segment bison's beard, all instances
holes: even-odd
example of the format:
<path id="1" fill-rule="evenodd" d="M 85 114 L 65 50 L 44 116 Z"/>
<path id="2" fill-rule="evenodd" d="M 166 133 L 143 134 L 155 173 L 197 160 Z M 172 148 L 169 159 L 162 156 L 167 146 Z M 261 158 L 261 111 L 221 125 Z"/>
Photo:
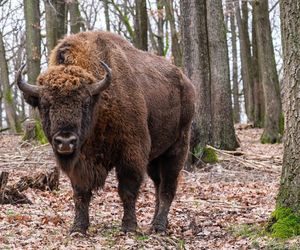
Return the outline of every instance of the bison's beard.
<path id="1" fill-rule="evenodd" d="M 63 171 L 67 173 L 71 171 L 74 167 L 78 161 L 79 157 L 79 153 L 75 151 L 74 152 L 68 155 L 63 155 L 56 153 L 55 152 L 56 159 L 58 164 L 62 170 Z"/>

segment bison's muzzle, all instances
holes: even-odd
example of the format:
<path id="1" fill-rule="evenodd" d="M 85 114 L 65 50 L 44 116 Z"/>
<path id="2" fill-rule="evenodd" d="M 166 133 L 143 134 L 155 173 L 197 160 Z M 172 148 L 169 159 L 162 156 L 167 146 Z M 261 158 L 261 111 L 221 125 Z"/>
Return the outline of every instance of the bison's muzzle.
<path id="1" fill-rule="evenodd" d="M 57 153 L 61 155 L 68 155 L 74 153 L 78 145 L 78 137 L 73 133 L 58 133 L 53 137 L 53 141 L 52 144 Z"/>

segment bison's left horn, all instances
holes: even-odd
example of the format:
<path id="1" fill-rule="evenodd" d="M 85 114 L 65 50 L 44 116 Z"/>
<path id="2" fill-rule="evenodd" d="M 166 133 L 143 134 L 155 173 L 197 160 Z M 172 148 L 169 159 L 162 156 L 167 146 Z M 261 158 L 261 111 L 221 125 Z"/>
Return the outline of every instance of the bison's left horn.
<path id="1" fill-rule="evenodd" d="M 91 85 L 90 86 L 91 94 L 94 95 L 98 94 L 102 91 L 106 89 L 110 85 L 112 76 L 111 74 L 111 70 L 108 66 L 107 64 L 106 64 L 102 61 L 100 61 L 101 65 L 102 65 L 106 72 L 104 79 L 99 82 L 95 83 Z"/>
<path id="2" fill-rule="evenodd" d="M 24 92 L 26 94 L 31 95 L 29 96 L 39 97 L 40 91 L 41 91 L 41 87 L 40 87 L 26 83 L 22 78 L 22 73 L 24 68 L 26 64 L 23 64 L 19 70 L 17 74 L 17 84 L 20 90 Z"/>

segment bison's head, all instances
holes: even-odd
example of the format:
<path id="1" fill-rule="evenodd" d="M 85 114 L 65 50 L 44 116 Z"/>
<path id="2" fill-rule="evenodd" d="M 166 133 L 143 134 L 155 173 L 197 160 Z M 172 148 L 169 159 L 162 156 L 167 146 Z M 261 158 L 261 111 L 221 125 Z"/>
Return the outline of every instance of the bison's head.
<path id="1" fill-rule="evenodd" d="M 67 162 L 72 161 L 78 157 L 80 149 L 88 137 L 91 130 L 93 113 L 95 105 L 99 99 L 100 93 L 110 85 L 111 79 L 111 70 L 105 63 L 100 62 L 107 73 L 103 80 L 98 81 L 89 73 L 85 70 L 77 66 L 66 66 L 62 65 L 50 67 L 47 71 L 39 76 L 38 81 L 38 85 L 32 85 L 24 82 L 21 77 L 24 66 L 19 71 L 17 83 L 20 89 L 23 91 L 25 99 L 31 106 L 38 107 L 43 126 L 44 131 L 48 139 L 52 146 L 56 156 L 60 161 Z"/>

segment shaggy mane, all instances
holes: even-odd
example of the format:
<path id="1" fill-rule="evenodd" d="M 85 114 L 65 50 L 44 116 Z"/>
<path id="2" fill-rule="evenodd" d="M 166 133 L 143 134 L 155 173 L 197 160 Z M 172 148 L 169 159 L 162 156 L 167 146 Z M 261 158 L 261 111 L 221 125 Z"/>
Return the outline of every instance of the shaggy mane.
<path id="1" fill-rule="evenodd" d="M 97 80 L 93 76 L 85 70 L 80 67 L 71 65 L 67 66 L 61 65 L 56 66 L 52 66 L 48 68 L 48 70 L 43 73 L 39 76 L 38 81 L 39 85 L 40 85 L 55 89 L 60 89 L 62 93 L 66 91 L 66 92 L 80 88 L 83 85 L 92 84 Z"/>

